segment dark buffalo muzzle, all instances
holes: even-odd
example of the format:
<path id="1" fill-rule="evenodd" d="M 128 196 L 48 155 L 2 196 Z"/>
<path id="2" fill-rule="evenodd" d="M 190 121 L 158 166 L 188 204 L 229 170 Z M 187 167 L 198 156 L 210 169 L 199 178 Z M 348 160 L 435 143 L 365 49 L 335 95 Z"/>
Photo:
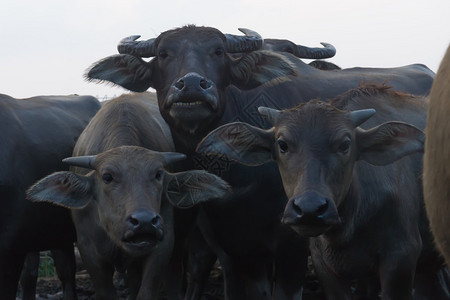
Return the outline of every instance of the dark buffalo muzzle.
<path id="1" fill-rule="evenodd" d="M 208 80 L 196 73 L 188 73 L 177 81 L 174 86 L 178 90 L 186 93 L 193 92 L 195 92 L 193 93 L 206 91 L 212 87 L 212 81 Z"/>
<path id="2" fill-rule="evenodd" d="M 322 234 L 331 226 L 341 223 L 335 204 L 332 200 L 317 193 L 310 191 L 303 194 L 295 196 L 290 199 L 285 209 L 282 221 L 285 224 L 290 226 L 300 234 L 310 236 L 316 236 Z"/>
<path id="3" fill-rule="evenodd" d="M 129 246 L 136 248 L 149 248 L 154 246 L 157 242 L 162 240 L 164 236 L 163 228 L 163 221 L 160 215 L 152 211 L 148 210 L 140 210 L 135 212 L 128 216 L 126 220 L 128 228 L 123 237 L 123 241 Z"/>
<path id="4" fill-rule="evenodd" d="M 202 106 L 206 106 L 210 109 L 217 110 L 218 106 L 218 100 L 215 91 L 215 86 L 212 81 L 194 72 L 191 72 L 178 79 L 172 86 L 172 92 L 168 100 L 165 105 L 165 108 L 186 108 Z"/>

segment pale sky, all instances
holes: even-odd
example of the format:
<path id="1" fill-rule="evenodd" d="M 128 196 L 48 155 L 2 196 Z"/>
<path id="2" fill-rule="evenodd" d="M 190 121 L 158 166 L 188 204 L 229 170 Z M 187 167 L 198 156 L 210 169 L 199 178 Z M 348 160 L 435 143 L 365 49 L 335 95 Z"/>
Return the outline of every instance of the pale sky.
<path id="1" fill-rule="evenodd" d="M 126 36 L 138 34 L 144 39 L 154 38 L 161 32 L 188 24 L 214 27 L 225 33 L 240 34 L 237 27 L 245 27 L 256 31 L 266 38 L 284 38 L 306 46 L 317 47 L 323 42 L 332 43 L 337 49 L 336 57 L 328 59 L 343 68 L 358 66 L 371 67 L 393 67 L 416 63 L 423 63 L 436 72 L 440 62 L 450 42 L 450 0 L 339 0 L 304 1 L 300 0 L 230 0 L 226 1 L 198 0 L 185 1 L 97 0 L 64 1 L 60 0 L 0 0 L 0 92 L 18 98 L 45 95 L 87 94 L 101 97 L 119 95 L 126 91 L 121 88 L 87 82 L 83 78 L 84 71 L 95 61 L 117 53 L 116 47 L 119 40 Z"/>

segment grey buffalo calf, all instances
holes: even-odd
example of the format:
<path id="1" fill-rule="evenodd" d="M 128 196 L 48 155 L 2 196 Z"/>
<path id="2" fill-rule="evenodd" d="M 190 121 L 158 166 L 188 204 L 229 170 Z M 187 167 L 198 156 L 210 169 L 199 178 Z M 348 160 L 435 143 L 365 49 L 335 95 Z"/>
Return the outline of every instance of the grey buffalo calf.
<path id="1" fill-rule="evenodd" d="M 285 191 L 289 199 L 284 211 L 282 221 L 303 236 L 310 236 L 310 249 L 314 266 L 328 299 L 351 299 L 350 281 L 378 277 L 383 299 L 411 299 L 415 279 L 415 295 L 427 299 L 449 299 L 448 291 L 441 280 L 444 273 L 441 260 L 432 245 L 424 212 L 421 185 L 421 154 L 410 155 L 423 151 L 425 137 L 421 129 L 425 128 L 426 114 L 426 99 L 390 91 L 385 87 L 367 86 L 353 90 L 331 101 L 332 105 L 316 100 L 282 111 L 261 107 L 258 111 L 274 125 L 271 129 L 265 130 L 240 122 L 223 125 L 212 132 L 198 145 L 198 152 L 223 154 L 246 165 L 259 165 L 275 160 L 278 165 Z"/>
<path id="2" fill-rule="evenodd" d="M 448 266 L 450 263 L 450 232 L 449 234 L 450 223 L 450 135 L 450 47 L 449 47 L 439 69 L 430 94 L 430 103 L 428 113 L 428 122 L 426 130 L 426 137 L 424 160 L 424 196 L 427 213 L 430 220 L 430 226 L 434 236 L 436 244 L 446 260 Z"/>
<path id="3" fill-rule="evenodd" d="M 97 299 L 116 299 L 116 292 L 111 279 L 115 269 L 126 273 L 126 278 L 130 288 L 130 299 L 156 299 L 162 288 L 171 289 L 168 271 L 174 242 L 174 208 L 187 208 L 207 200 L 224 197 L 229 186 L 219 178 L 204 171 L 189 171 L 177 173 L 169 173 L 170 165 L 180 160 L 184 159 L 185 155 L 171 152 L 173 145 L 165 124 L 158 112 L 157 105 L 151 102 L 146 94 L 124 95 L 105 104 L 88 125 L 80 138 L 74 151 L 74 156 L 64 161 L 76 167 L 75 172 L 61 172 L 52 174 L 35 184 L 28 192 L 28 197 L 34 201 L 44 201 L 70 208 L 77 232 L 77 243 L 84 263 L 93 281 Z"/>

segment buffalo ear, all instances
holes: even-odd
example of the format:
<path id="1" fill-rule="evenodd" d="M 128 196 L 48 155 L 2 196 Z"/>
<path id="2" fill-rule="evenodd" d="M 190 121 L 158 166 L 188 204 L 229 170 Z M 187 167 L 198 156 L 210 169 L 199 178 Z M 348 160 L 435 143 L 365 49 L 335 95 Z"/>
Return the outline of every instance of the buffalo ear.
<path id="1" fill-rule="evenodd" d="M 232 62 L 230 69 L 231 73 L 231 83 L 241 89 L 246 90 L 257 87 L 263 84 L 269 86 L 275 85 L 282 82 L 289 81 L 291 79 L 287 76 L 298 76 L 298 71 L 294 64 L 285 56 L 279 53 L 265 50 L 258 51 L 253 51 Z"/>
<path id="2" fill-rule="evenodd" d="M 230 186 L 223 180 L 219 177 L 202 170 L 193 170 L 172 174 L 168 174 L 169 178 L 166 187 L 166 195 L 168 199 L 175 207 L 182 208 L 189 208 L 200 203 L 213 199 L 224 198 L 230 190 Z"/>
<path id="3" fill-rule="evenodd" d="M 88 204 L 93 198 L 93 185 L 91 177 L 79 175 L 72 172 L 65 171 L 63 172 L 58 172 L 51 174 L 37 182 L 27 190 L 26 194 L 28 199 L 34 202 L 46 202 L 72 209 L 82 208 Z"/>
<path id="4" fill-rule="evenodd" d="M 274 138 L 272 130 L 266 130 L 241 122 L 234 122 L 218 127 L 207 135 L 199 144 L 196 151 L 203 154 L 209 154 L 224 155 L 230 159 L 236 161 L 245 165 L 254 166 L 260 165 L 268 162 L 272 160 L 272 147 Z"/>
<path id="5" fill-rule="evenodd" d="M 387 122 L 370 129 L 368 131 L 357 128 L 357 140 L 359 151 L 359 159 L 374 165 L 386 165 L 394 162 L 407 155 L 419 152 L 423 152 L 424 148 L 425 136 L 424 132 L 412 125 L 401 122 Z"/>
<path id="6" fill-rule="evenodd" d="M 108 81 L 131 91 L 138 92 L 145 92 L 152 84 L 151 80 L 152 76 L 151 62 L 148 63 L 137 57 L 126 54 L 120 54 L 107 57 L 93 64 L 84 76 L 89 80 Z"/>

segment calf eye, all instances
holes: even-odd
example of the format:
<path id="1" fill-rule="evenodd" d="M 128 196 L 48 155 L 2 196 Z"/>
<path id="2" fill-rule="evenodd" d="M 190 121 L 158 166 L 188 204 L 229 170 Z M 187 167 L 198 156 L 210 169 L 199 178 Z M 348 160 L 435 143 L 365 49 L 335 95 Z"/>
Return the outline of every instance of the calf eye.
<path id="1" fill-rule="evenodd" d="M 288 146 L 286 142 L 280 139 L 278 140 L 277 141 L 278 145 L 281 153 L 286 153 L 288 150 Z"/>
<path id="2" fill-rule="evenodd" d="M 163 176 L 163 172 L 162 170 L 158 170 L 155 175 L 155 179 L 159 181 L 161 180 Z"/>
<path id="3" fill-rule="evenodd" d="M 343 154 L 347 154 L 349 152 L 351 144 L 351 140 L 348 138 L 347 138 L 339 145 L 338 150 L 340 152 Z"/>
<path id="4" fill-rule="evenodd" d="M 102 176 L 102 180 L 107 184 L 108 184 L 113 180 L 113 176 L 109 173 L 104 173 Z"/>

